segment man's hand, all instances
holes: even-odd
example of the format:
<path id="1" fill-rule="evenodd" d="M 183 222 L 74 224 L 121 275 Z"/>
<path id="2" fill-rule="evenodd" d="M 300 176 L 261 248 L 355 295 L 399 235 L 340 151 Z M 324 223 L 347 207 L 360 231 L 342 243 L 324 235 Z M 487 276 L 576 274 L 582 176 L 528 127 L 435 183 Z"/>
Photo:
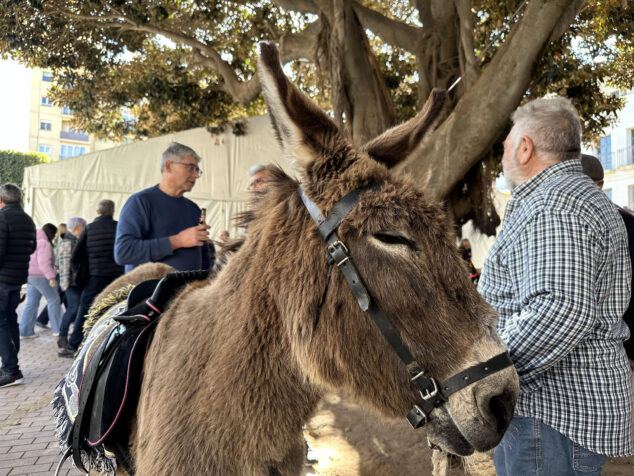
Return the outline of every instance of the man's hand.
<path id="1" fill-rule="evenodd" d="M 57 286 L 57 282 L 56 279 L 50 279 L 49 281 L 49 285 L 53 288 L 55 288 Z"/>
<path id="2" fill-rule="evenodd" d="M 201 224 L 183 230 L 176 235 L 170 236 L 169 240 L 173 251 L 179 248 L 186 248 L 200 246 L 206 243 L 209 239 L 209 232 L 210 226 L 205 224 Z"/>

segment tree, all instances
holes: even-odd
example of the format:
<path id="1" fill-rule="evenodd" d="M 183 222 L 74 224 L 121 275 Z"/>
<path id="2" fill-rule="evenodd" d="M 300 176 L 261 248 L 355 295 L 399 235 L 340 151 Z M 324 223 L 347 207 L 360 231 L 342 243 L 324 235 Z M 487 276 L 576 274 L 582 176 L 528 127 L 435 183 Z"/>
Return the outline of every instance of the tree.
<path id="1" fill-rule="evenodd" d="M 30 166 L 50 162 L 51 159 L 46 155 L 39 153 L 24 153 L 15 151 L 5 150 L 0 152 L 0 184 L 11 182 L 21 187 L 24 175 L 24 169 Z"/>
<path id="2" fill-rule="evenodd" d="M 375 0 L 260 0 L 256 2 L 221 0 L 113 0 L 72 2 L 67 0 L 29 1 L 5 0 L 0 5 L 0 50 L 31 65 L 52 69 L 56 78 L 53 99 L 75 111 L 77 127 L 110 138 L 132 133 L 145 137 L 196 126 L 214 124 L 263 111 L 255 69 L 258 40 L 276 41 L 298 84 L 331 112 L 357 143 L 363 143 L 395 123 L 412 116 L 434 87 L 447 88 L 461 78 L 451 95 L 450 106 L 435 131 L 422 143 L 417 156 L 403 166 L 433 197 L 446 200 L 448 210 L 459 225 L 472 218 L 482 231 L 493 233 L 499 220 L 491 203 L 491 178 L 497 171 L 500 153 L 495 147 L 508 126 L 508 116 L 524 100 L 551 92 L 569 96 L 583 115 L 586 141 L 592 139 L 613 119 L 622 102 L 599 88 L 606 81 L 627 90 L 633 86 L 634 47 L 630 27 L 634 20 L 634 11 L 627 0 L 396 0 L 388 3 Z M 126 121 L 121 112 L 122 105 L 133 110 L 137 119 Z"/>

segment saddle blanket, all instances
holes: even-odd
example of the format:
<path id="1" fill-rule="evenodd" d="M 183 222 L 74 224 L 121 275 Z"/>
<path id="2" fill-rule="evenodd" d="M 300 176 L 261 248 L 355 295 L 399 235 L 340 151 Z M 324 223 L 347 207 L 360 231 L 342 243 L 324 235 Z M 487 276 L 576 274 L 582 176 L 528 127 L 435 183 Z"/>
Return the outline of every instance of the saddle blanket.
<path id="1" fill-rule="evenodd" d="M 107 308 L 95 323 L 94 310 L 89 316 L 94 324 L 67 374 L 62 378 L 55 391 L 52 403 L 56 424 L 56 434 L 61 450 L 65 454 L 71 446 L 70 433 L 78 413 L 79 401 L 84 373 L 96 351 L 105 344 L 112 331 L 119 324 L 112 318 L 121 314 L 126 308 L 125 296 L 118 296 L 123 300 Z M 85 468 L 93 469 L 105 474 L 112 475 L 116 473 L 116 460 L 114 454 L 106 451 L 103 445 L 94 446 L 82 445 L 81 460 Z"/>

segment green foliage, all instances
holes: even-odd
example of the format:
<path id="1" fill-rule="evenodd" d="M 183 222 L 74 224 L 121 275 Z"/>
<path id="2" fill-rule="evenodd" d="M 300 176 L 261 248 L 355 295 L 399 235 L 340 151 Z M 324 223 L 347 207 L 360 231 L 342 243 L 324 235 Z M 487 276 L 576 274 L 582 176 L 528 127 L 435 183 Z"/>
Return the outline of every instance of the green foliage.
<path id="1" fill-rule="evenodd" d="M 277 41 L 285 35 L 302 31 L 316 16 L 283 9 L 273 0 L 246 2 L 242 0 L 91 0 L 85 1 L 0 1 L 0 54 L 14 57 L 30 65 L 52 70 L 56 81 L 51 93 L 55 104 L 73 109 L 76 128 L 113 140 L 132 135 L 141 139 L 193 127 L 218 125 L 265 111 L 261 97 L 241 106 L 225 90 L 226 79 L 207 62 L 201 60 L 199 45 L 213 48 L 239 81 L 249 81 L 255 72 L 257 44 L 261 40 Z M 526 100 L 549 93 L 565 94 L 574 101 L 583 116 L 585 142 L 597 136 L 616 116 L 622 102 L 604 91 L 605 84 L 624 89 L 634 88 L 634 42 L 630 27 L 634 22 L 634 9 L 622 0 L 589 0 L 565 34 L 547 48 L 535 69 Z M 416 59 L 421 50 L 439 48 L 435 42 L 413 38 L 410 52 L 397 48 L 368 32 L 371 46 L 394 105 L 398 122 L 411 117 L 419 106 L 419 80 Z M 472 0 L 473 40 L 475 54 L 480 54 L 492 40 L 494 44 L 478 60 L 485 69 L 517 20 L 513 15 L 524 0 Z M 286 70 L 292 72 L 294 82 L 325 108 L 330 108 L 331 94 L 328 77 L 311 62 L 296 60 Z M 356 0 L 387 18 L 420 27 L 422 15 L 414 6 L 426 2 Z M 455 65 L 440 62 L 437 66 L 438 75 L 449 74 Z M 136 119 L 122 114 L 122 108 L 129 110 Z"/>
<path id="2" fill-rule="evenodd" d="M 0 151 L 0 184 L 11 182 L 21 187 L 25 168 L 34 165 L 51 162 L 51 158 L 46 155 L 39 153 L 25 153 L 7 150 Z"/>

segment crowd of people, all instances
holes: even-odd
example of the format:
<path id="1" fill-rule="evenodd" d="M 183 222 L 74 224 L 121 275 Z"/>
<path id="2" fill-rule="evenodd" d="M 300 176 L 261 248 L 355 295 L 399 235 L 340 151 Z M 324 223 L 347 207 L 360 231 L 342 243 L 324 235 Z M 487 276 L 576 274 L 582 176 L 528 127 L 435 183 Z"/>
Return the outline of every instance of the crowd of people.
<path id="1" fill-rule="evenodd" d="M 512 424 L 493 454 L 498 475 L 546 474 L 599 474 L 606 457 L 632 455 L 632 375 L 624 344 L 630 336 L 631 318 L 632 260 L 634 253 L 634 217 L 616 207 L 600 190 L 604 175 L 597 158 L 581 155 L 581 126 L 578 114 L 567 98 L 536 99 L 518 108 L 511 118 L 513 125 L 504 143 L 503 172 L 513 195 L 505 210 L 503 226 L 480 271 L 473 265 L 469 240 L 462 240 L 459 249 L 471 279 L 499 315 L 497 330 L 506 344 L 519 376 L 520 393 Z M 144 262 L 163 262 L 179 270 L 210 269 L 212 265 L 208 226 L 201 218 L 201 208 L 183 195 L 191 191 L 201 174 L 199 154 L 185 145 L 173 143 L 164 152 L 160 161 L 161 179 L 157 185 L 133 194 L 121 210 L 118 224 L 113 218 L 114 202 L 105 199 L 98 203 L 96 219 L 88 225 L 82 217 L 70 217 L 67 228 L 55 241 L 56 227 L 48 224 L 37 230 L 20 205 L 20 188 L 6 183 L 0 190 L 0 357 L 2 361 L 0 387 L 20 383 L 23 377 L 18 364 L 19 340 L 32 338 L 41 295 L 46 299 L 51 332 L 58 333 L 59 356 L 72 357 L 81 341 L 83 320 L 92 299 L 115 278 Z M 266 166 L 252 168 L 249 189 L 257 191 L 266 185 Z M 16 312 L 20 286 L 27 282 L 27 301 L 18 328 Z M 67 311 L 61 315 L 60 289 L 64 296 Z M 68 338 L 71 321 L 75 328 Z"/>
<path id="2" fill-rule="evenodd" d="M 49 222 L 38 229 L 21 207 L 21 190 L 14 184 L 5 184 L 0 191 L 0 358 L 2 362 L 0 388 L 21 383 L 23 378 L 18 362 L 20 340 L 37 339 L 36 326 L 50 330 L 57 339 L 59 357 L 73 358 L 83 339 L 83 325 L 92 300 L 113 280 L 142 263 L 162 262 L 182 271 L 212 268 L 216 249 L 208 234 L 209 227 L 201 216 L 201 209 L 192 201 L 184 197 L 184 193 L 191 191 L 202 172 L 198 166 L 200 158 L 192 148 L 174 142 L 163 152 L 160 163 L 161 179 L 156 186 L 137 192 L 130 197 L 121 211 L 119 221 L 114 220 L 115 203 L 106 198 L 97 203 L 96 218 L 89 224 L 83 217 L 73 216 L 57 227 Z M 19 320 L 16 312 L 22 284 L 26 284 L 26 302 Z M 220 243 L 230 241 L 228 230 L 220 232 Z M 46 301 L 46 308 L 37 316 L 42 295 Z"/>

